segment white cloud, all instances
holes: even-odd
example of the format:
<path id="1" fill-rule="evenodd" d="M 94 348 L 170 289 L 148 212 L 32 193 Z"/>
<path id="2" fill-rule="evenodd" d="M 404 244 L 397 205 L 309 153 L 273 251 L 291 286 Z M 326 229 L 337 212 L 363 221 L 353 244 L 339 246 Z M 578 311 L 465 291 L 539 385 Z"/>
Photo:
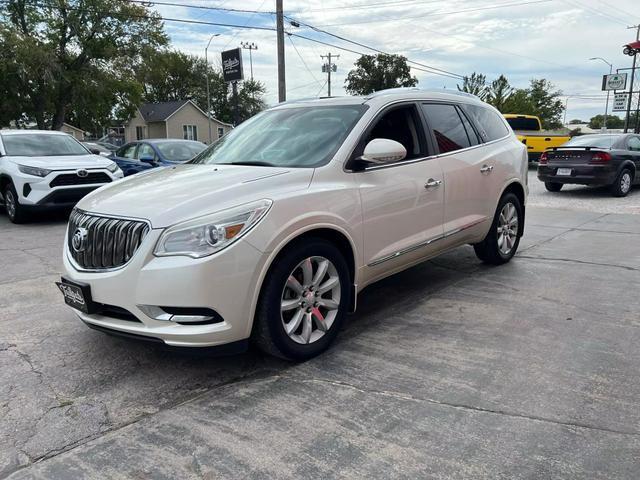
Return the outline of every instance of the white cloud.
<path id="1" fill-rule="evenodd" d="M 286 14 L 312 25 L 321 26 L 331 32 L 385 51 L 403 54 L 414 60 L 453 72 L 468 74 L 474 71 L 486 73 L 490 79 L 504 73 L 516 87 L 525 87 L 531 78 L 547 78 L 566 93 L 597 95 L 603 100 L 570 99 L 567 118 L 589 117 L 604 110 L 604 95 L 600 90 L 601 76 L 609 68 L 600 62 L 590 62 L 587 58 L 602 56 L 619 68 L 630 67 L 630 58 L 622 55 L 622 45 L 634 39 L 634 32 L 625 28 L 626 24 L 640 23 L 638 0 L 617 0 L 613 2 L 598 0 L 562 0 L 485 10 L 471 10 L 502 4 L 522 3 L 517 0 L 359 0 L 346 2 L 337 0 L 284 0 Z M 270 104 L 277 102 L 276 32 L 166 22 L 174 47 L 201 56 L 212 33 L 222 33 L 210 43 L 210 58 L 217 59 L 221 50 L 238 46 L 242 40 L 256 42 L 260 48 L 254 52 L 254 77 L 266 84 Z M 295 46 L 311 71 L 307 70 L 289 40 L 285 38 L 288 96 L 294 98 L 318 95 L 326 78 L 322 72 L 320 55 L 329 52 L 339 54 L 338 70 L 332 77 L 334 95 L 344 94 L 344 81 L 358 55 L 293 37 Z M 157 6 L 162 16 L 220 23 L 269 27 L 275 27 L 274 15 L 236 13 L 177 7 Z M 247 0 L 241 3 L 217 0 L 213 5 L 225 8 L 272 11 L 276 4 L 271 0 Z M 433 88 L 455 88 L 456 80 L 415 70 L 421 86 Z M 286 30 L 361 52 L 367 49 L 303 28 L 298 29 L 287 25 Z M 191 0 L 185 4 L 211 6 L 211 2 Z M 245 55 L 245 73 L 249 72 L 248 55 Z"/>

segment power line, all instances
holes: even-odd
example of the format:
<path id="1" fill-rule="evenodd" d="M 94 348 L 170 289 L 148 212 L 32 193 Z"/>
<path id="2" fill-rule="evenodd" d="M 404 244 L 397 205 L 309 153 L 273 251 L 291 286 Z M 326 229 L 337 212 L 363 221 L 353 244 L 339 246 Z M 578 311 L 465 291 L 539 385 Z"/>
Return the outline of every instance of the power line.
<path id="1" fill-rule="evenodd" d="M 555 0 L 531 0 L 524 2 L 519 2 L 480 7 L 469 9 L 444 12 L 436 12 L 418 15 L 414 14 L 406 16 L 375 20 L 370 20 L 323 25 L 323 27 L 343 26 L 348 25 L 368 24 L 403 20 L 423 18 L 432 16 L 449 15 L 496 9 L 518 6 L 546 3 L 554 1 Z"/>
<path id="2" fill-rule="evenodd" d="M 390 1 L 375 3 L 352 5 L 353 6 L 325 7 L 321 9 L 311 9 L 301 10 L 292 13 L 299 14 L 318 12 L 323 12 L 329 10 L 340 10 L 367 9 L 374 7 L 398 7 L 414 5 L 419 5 L 439 3 L 443 3 L 444 0 L 430 0 L 426 1 L 410 0 L 400 0 L 396 1 Z"/>
<path id="3" fill-rule="evenodd" d="M 315 77 L 315 75 L 311 69 L 310 69 L 302 56 L 293 42 L 292 37 L 293 36 L 289 35 L 287 36 L 292 46 L 306 69 L 318 84 L 322 83 Z"/>

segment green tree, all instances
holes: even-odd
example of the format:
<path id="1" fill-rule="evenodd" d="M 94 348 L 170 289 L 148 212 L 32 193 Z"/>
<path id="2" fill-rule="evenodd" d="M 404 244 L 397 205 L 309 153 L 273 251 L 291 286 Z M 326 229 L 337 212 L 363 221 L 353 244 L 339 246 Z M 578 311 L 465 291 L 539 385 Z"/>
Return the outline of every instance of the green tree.
<path id="1" fill-rule="evenodd" d="M 234 123 L 234 102 L 231 86 L 224 82 L 221 71 L 206 63 L 204 59 L 200 57 L 170 50 L 149 51 L 145 56 L 145 61 L 136 68 L 136 77 L 141 85 L 145 102 L 161 102 L 186 99 L 191 99 L 206 113 L 208 106 L 206 84 L 207 72 L 209 77 L 212 116 L 229 123 Z M 266 91 L 263 82 L 247 80 L 238 84 L 238 98 L 239 122 L 243 121 L 267 107 L 263 97 Z"/>
<path id="2" fill-rule="evenodd" d="M 569 124 L 572 125 L 578 124 L 582 124 L 587 123 L 580 119 L 573 119 L 569 121 Z"/>
<path id="3" fill-rule="evenodd" d="M 617 116 L 613 115 L 607 115 L 607 128 L 611 128 L 615 129 L 624 128 L 625 120 Z M 599 114 L 591 118 L 588 124 L 589 127 L 593 129 L 601 129 L 604 125 L 604 115 Z M 633 127 L 633 122 L 631 124 Z"/>
<path id="4" fill-rule="evenodd" d="M 491 82 L 487 89 L 486 101 L 501 112 L 506 113 L 504 109 L 514 91 L 506 77 L 504 75 L 500 75 L 497 79 Z"/>
<path id="5" fill-rule="evenodd" d="M 7 0 L 7 7 L 0 12 L 0 50 L 5 50 L 13 59 L 10 65 L 1 67 L 5 70 L 18 69 L 17 78 L 9 83 L 8 98 L 18 99 L 18 108 L 27 116 L 36 120 L 39 128 L 59 129 L 69 116 L 81 120 L 91 116 L 90 124 L 105 124 L 114 108 L 112 101 L 116 99 L 125 103 L 114 107 L 130 111 L 140 93 L 132 75 L 134 65 L 140 62 L 142 51 L 165 45 L 167 40 L 160 17 L 144 6 L 118 0 L 58 0 L 54 2 L 33 2 L 26 0 Z M 100 118 L 92 112 L 102 112 Z M 92 125 L 77 125 L 82 128 Z"/>
<path id="6" fill-rule="evenodd" d="M 475 95 L 482 100 L 486 100 L 488 92 L 486 76 L 482 74 L 474 72 L 469 76 L 463 77 L 463 82 L 462 86 L 457 85 L 458 90 L 464 92 Z"/>
<path id="7" fill-rule="evenodd" d="M 526 89 L 515 89 L 503 106 L 502 114 L 503 113 L 522 114 L 535 115 L 535 107 L 529 96 L 529 91 Z"/>
<path id="8" fill-rule="evenodd" d="M 534 108 L 535 113 L 541 120 L 544 129 L 549 129 L 562 128 L 562 123 L 561 119 L 565 108 L 563 102 L 558 98 L 562 95 L 562 91 L 556 90 L 553 84 L 545 79 L 532 79 L 528 94 L 530 100 Z"/>
<path id="9" fill-rule="evenodd" d="M 376 55 L 363 55 L 355 62 L 355 68 L 349 72 L 345 81 L 345 88 L 348 93 L 355 95 L 367 95 L 376 91 L 391 88 L 416 86 L 418 83 L 417 77 L 411 75 L 410 69 L 407 63 L 407 58 L 401 55 L 389 54 L 378 54 Z"/>

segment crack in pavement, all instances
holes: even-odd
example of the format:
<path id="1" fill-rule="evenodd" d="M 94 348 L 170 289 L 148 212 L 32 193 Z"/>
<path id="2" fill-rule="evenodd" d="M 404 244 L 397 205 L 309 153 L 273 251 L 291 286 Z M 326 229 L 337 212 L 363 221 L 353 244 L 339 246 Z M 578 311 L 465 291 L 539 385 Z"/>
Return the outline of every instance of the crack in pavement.
<path id="1" fill-rule="evenodd" d="M 581 264 L 586 265 L 607 267 L 618 268 L 623 269 L 629 271 L 636 271 L 640 272 L 640 268 L 622 265 L 594 262 L 572 259 L 559 258 L 543 257 L 530 256 L 524 255 L 519 255 L 518 258 L 537 260 L 547 261 L 551 261 Z"/>
<path id="2" fill-rule="evenodd" d="M 415 397 L 415 396 L 392 391 L 365 389 L 347 382 L 316 378 L 308 379 L 297 379 L 287 376 L 286 378 L 295 382 L 304 383 L 324 383 L 340 387 L 347 388 L 366 394 L 386 396 L 401 400 L 422 403 L 428 403 L 447 407 L 465 411 L 469 411 L 499 415 L 531 421 L 546 423 L 569 427 L 600 431 L 615 434 L 633 436 L 640 436 L 640 432 L 628 430 L 628 431 L 615 429 L 583 423 L 562 421 L 534 415 L 530 415 L 502 410 L 496 410 L 487 408 L 449 402 L 428 398 Z"/>

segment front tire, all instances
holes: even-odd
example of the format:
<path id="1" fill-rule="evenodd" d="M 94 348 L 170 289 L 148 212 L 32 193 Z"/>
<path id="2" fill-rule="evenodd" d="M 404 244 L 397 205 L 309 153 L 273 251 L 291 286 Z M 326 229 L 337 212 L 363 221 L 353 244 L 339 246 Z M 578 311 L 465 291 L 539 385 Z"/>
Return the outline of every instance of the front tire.
<path id="1" fill-rule="evenodd" d="M 628 168 L 624 168 L 620 173 L 611 187 L 611 192 L 613 196 L 618 197 L 623 197 L 627 196 L 631 189 L 633 182 L 633 172 Z"/>
<path id="2" fill-rule="evenodd" d="M 499 203 L 489 232 L 483 241 L 473 246 L 477 257 L 486 264 L 499 265 L 509 262 L 515 254 L 518 248 L 520 239 L 521 227 L 524 218 L 522 205 L 517 196 L 512 193 L 507 193 L 501 199 Z"/>
<path id="3" fill-rule="evenodd" d="M 550 192 L 558 192 L 562 189 L 563 185 L 562 183 L 552 182 L 545 182 L 545 188 Z"/>
<path id="4" fill-rule="evenodd" d="M 5 202 L 5 210 L 10 221 L 15 224 L 24 223 L 28 218 L 28 213 L 25 207 L 20 204 L 18 200 L 18 196 L 14 186 L 10 182 L 6 187 L 3 193 L 3 197 Z"/>
<path id="5" fill-rule="evenodd" d="M 254 330 L 252 337 L 255 344 L 265 352 L 278 357 L 296 361 L 303 361 L 319 355 L 330 346 L 344 322 L 350 301 L 351 281 L 348 267 L 345 259 L 337 247 L 327 240 L 316 237 L 295 243 L 286 249 L 274 262 L 265 280 L 257 307 Z"/>

